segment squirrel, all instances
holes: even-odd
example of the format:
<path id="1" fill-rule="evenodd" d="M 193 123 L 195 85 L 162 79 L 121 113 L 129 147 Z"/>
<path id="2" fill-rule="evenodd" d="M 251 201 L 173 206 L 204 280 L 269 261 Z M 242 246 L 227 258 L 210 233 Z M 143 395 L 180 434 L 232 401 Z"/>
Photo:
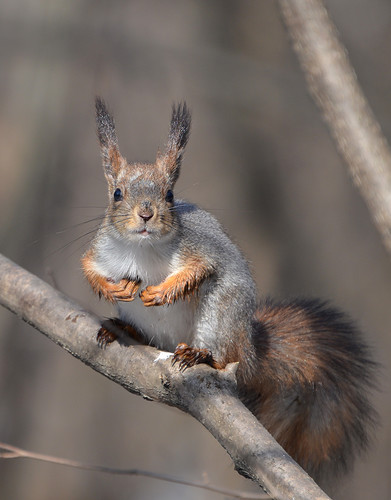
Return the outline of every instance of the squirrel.
<path id="1" fill-rule="evenodd" d="M 237 380 L 239 397 L 291 456 L 317 481 L 350 469 L 354 455 L 366 449 L 377 416 L 369 401 L 376 365 L 359 331 L 344 314 L 318 299 L 299 299 L 279 302 L 268 299 L 258 302 L 256 287 L 247 261 L 213 216 L 195 205 L 174 197 L 173 189 L 179 175 L 185 147 L 190 133 L 191 115 L 185 102 L 173 106 L 168 140 L 164 150 L 158 152 L 155 163 L 128 163 L 119 150 L 114 120 L 102 99 L 96 97 L 97 131 L 105 175 L 108 185 L 109 204 L 103 221 L 89 249 L 82 258 L 83 271 L 94 292 L 117 306 L 119 319 L 112 319 L 112 326 L 102 326 L 97 336 L 99 346 L 105 347 L 116 339 L 119 328 L 139 341 L 173 353 L 173 361 L 182 371 L 200 363 L 206 363 L 216 369 L 222 369 L 229 363 L 238 361 Z"/>

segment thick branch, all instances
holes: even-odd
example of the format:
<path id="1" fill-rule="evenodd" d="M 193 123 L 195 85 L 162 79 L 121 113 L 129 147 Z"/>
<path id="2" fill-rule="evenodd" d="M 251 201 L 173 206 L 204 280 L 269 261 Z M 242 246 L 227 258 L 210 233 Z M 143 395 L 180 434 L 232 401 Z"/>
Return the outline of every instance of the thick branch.
<path id="1" fill-rule="evenodd" d="M 114 343 L 105 351 L 98 347 L 95 338 L 100 325 L 99 319 L 82 309 L 62 294 L 41 280 L 0 255 L 0 303 L 15 313 L 63 348 L 95 370 L 121 385 L 130 392 L 140 395 L 149 400 L 159 401 L 178 408 L 192 415 L 205 426 L 226 450 L 234 461 L 236 469 L 242 474 L 254 480 L 276 499 L 294 498 L 304 500 L 314 499 L 323 500 L 328 498 L 309 477 L 286 453 L 248 410 L 241 404 L 236 395 L 235 373 L 236 365 L 231 365 L 225 370 L 215 370 L 205 365 L 194 367 L 182 373 L 173 366 L 165 354 L 151 347 L 143 346 L 127 346 Z"/>
<path id="2" fill-rule="evenodd" d="M 339 40 L 336 28 L 331 21 L 321 0 L 278 0 L 282 15 L 306 79 L 310 93 L 321 111 L 339 150 L 349 167 L 351 175 L 367 204 L 387 250 L 391 255 L 391 151 L 357 81 L 356 75 L 349 61 L 346 49 Z"/>

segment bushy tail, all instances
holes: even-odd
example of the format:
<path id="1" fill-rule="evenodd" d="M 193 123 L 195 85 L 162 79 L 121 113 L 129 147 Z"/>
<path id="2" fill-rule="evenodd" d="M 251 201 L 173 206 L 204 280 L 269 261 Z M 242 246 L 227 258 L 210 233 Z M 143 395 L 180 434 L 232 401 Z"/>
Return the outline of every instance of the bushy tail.
<path id="1" fill-rule="evenodd" d="M 376 365 L 372 360 L 367 346 L 355 326 L 340 312 L 317 300 L 298 300 L 291 302 L 274 303 L 268 300 L 262 303 L 256 313 L 253 335 L 255 350 L 255 359 L 260 360 L 253 386 L 259 388 L 243 400 L 286 450 L 315 480 L 320 481 L 349 469 L 355 455 L 367 448 L 377 416 L 368 399 L 369 392 L 373 388 Z"/>

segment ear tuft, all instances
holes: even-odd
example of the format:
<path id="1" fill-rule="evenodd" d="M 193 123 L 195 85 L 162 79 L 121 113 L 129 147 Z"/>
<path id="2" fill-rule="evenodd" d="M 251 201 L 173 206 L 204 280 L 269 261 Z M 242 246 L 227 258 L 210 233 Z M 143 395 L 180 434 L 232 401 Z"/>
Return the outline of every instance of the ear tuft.
<path id="1" fill-rule="evenodd" d="M 173 105 L 172 109 L 172 113 L 169 137 L 168 142 L 168 147 L 175 148 L 182 153 L 188 141 L 190 133 L 191 120 L 191 116 L 189 108 L 187 106 L 186 101 L 177 105 Z"/>
<path id="2" fill-rule="evenodd" d="M 171 183 L 175 183 L 179 175 L 181 163 L 186 145 L 189 139 L 191 122 L 191 114 L 185 102 L 174 105 L 173 104 L 170 128 L 166 149 L 164 154 L 158 156 L 158 162 L 164 169 L 168 173 Z"/>
<path id="3" fill-rule="evenodd" d="M 108 111 L 105 102 L 101 97 L 97 96 L 95 100 L 96 115 L 97 133 L 101 149 L 101 153 L 106 177 L 114 178 L 119 168 L 120 160 L 120 155 L 118 147 L 118 141 L 116 133 L 114 120 Z"/>

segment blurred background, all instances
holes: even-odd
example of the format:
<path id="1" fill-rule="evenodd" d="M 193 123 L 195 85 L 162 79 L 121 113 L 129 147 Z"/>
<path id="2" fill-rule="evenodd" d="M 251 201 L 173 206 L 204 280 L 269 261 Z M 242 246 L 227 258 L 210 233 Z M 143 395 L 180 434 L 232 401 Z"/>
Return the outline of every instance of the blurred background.
<path id="1" fill-rule="evenodd" d="M 199 204 L 217 216 L 249 258 L 262 296 L 320 296 L 339 306 L 356 319 L 383 365 L 378 392 L 372 396 L 382 421 L 370 453 L 358 460 L 353 473 L 340 484 L 335 499 L 391 498 L 391 383 L 391 265 L 365 206 L 354 187 L 306 90 L 304 80 L 285 34 L 275 1 L 265 0 L 67 0 L 2 0 L 0 8 L 0 229 L 1 252 L 100 315 L 111 315 L 113 311 L 93 296 L 80 271 L 80 259 L 105 208 L 107 194 L 95 132 L 93 102 L 95 94 L 103 95 L 115 116 L 122 154 L 133 160 L 153 161 L 167 134 L 172 102 L 186 99 L 193 112 L 193 128 L 176 194 Z M 0 310 L 0 440 L 35 451 L 115 467 L 136 467 L 233 488 L 257 492 L 257 488 L 236 473 L 228 456 L 200 424 L 178 411 L 133 396 L 80 363 L 6 310 Z M 218 499 L 217 494 L 141 478 L 114 477 L 47 464 L 24 460 L 0 462 L 1 499 L 195 499 Z M 326 4 L 347 47 L 360 82 L 387 137 L 391 138 L 390 70 L 391 10 L 390 0 L 327 0 Z"/>

